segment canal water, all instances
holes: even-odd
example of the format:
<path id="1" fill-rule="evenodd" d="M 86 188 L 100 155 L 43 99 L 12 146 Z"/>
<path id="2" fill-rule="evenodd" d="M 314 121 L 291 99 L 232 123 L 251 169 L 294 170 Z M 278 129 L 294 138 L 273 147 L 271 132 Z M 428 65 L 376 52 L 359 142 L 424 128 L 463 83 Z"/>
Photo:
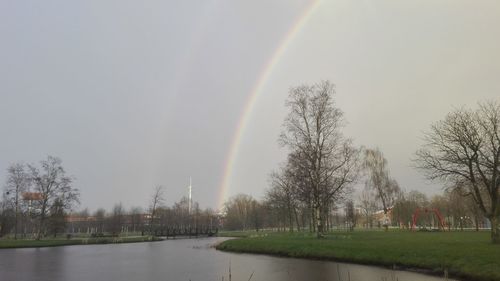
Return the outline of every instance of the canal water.
<path id="1" fill-rule="evenodd" d="M 262 255 L 236 254 L 217 251 L 211 246 L 225 238 L 206 238 L 202 239 L 182 239 L 148 243 L 72 246 L 48 248 L 12 249 L 0 249 L 0 281 L 128 281 L 159 281 L 163 280 L 182 281 L 229 281 L 229 269 L 231 269 L 231 281 L 345 281 L 431 281 L 444 279 L 410 272 L 395 271 L 377 267 L 321 261 L 274 257 Z"/>

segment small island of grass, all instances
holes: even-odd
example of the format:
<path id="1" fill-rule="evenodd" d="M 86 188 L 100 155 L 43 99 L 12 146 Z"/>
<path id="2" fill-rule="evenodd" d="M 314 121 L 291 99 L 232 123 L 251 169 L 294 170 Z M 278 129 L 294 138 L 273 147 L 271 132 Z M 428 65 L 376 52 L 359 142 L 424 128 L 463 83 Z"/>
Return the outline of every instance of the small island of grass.
<path id="1" fill-rule="evenodd" d="M 391 232 L 371 231 L 355 231 L 349 232 L 330 233 L 323 239 L 318 239 L 308 233 L 299 233 L 289 234 L 248 232 L 228 233 L 221 233 L 221 236 L 236 236 L 245 238 L 228 240 L 221 243 L 216 247 L 218 250 L 245 253 L 267 254 L 287 257 L 330 260 L 391 267 L 402 269 L 411 269 L 437 275 L 444 275 L 445 270 L 452 277 L 468 280 L 500 280 L 500 245 L 491 245 L 489 232 L 409 232 L 395 231 Z"/>
<path id="2" fill-rule="evenodd" d="M 163 239 L 158 237 L 152 236 L 129 236 L 125 237 L 79 237 L 67 239 L 68 238 L 46 238 L 38 240 L 32 239 L 0 239 L 0 249 L 5 248 L 22 248 L 45 247 L 65 246 L 72 245 L 106 244 L 125 243 L 149 242 L 154 241 L 162 241 Z"/>

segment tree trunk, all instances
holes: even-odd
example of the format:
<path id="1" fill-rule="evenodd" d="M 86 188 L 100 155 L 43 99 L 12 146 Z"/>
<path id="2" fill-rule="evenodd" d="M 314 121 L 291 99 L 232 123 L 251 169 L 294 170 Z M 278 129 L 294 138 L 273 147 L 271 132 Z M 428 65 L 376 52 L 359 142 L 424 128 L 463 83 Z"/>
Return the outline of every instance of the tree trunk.
<path id="1" fill-rule="evenodd" d="M 296 208 L 292 209 L 294 210 L 294 214 L 296 222 L 297 227 L 297 231 L 300 232 L 301 230 L 299 222 L 298 213 L 297 215 L 297 210 Z"/>
<path id="2" fill-rule="evenodd" d="M 320 207 L 316 206 L 318 207 L 315 207 L 315 215 L 317 224 L 316 233 L 317 238 L 321 238 L 323 234 L 323 219 L 321 213 Z"/>
<path id="3" fill-rule="evenodd" d="M 292 232 L 294 231 L 293 222 L 293 215 L 292 208 L 290 203 L 287 204 L 287 210 L 288 208 L 287 212 L 289 225 L 290 227 L 289 226 L 289 231 Z"/>
<path id="4" fill-rule="evenodd" d="M 388 230 L 389 225 L 388 224 L 388 217 L 387 212 L 388 214 L 388 210 L 385 206 L 385 201 L 384 203 L 384 220 L 383 224 L 385 232 L 389 231 Z"/>
<path id="5" fill-rule="evenodd" d="M 317 227 L 315 226 L 317 226 L 316 215 L 314 207 L 311 207 L 310 211 L 311 219 L 310 225 L 313 226 L 310 228 L 310 232 L 316 232 Z"/>
<path id="6" fill-rule="evenodd" d="M 40 240 L 42 235 L 42 231 L 44 224 L 45 219 L 43 215 L 40 219 L 39 228 L 36 236 L 36 240 Z"/>
<path id="7" fill-rule="evenodd" d="M 16 186 L 16 191 L 15 208 L 15 230 L 14 239 L 17 240 L 18 226 L 18 214 L 19 210 L 18 206 L 19 204 L 18 195 L 19 191 L 17 187 Z"/>
<path id="8" fill-rule="evenodd" d="M 37 235 L 36 240 L 40 240 L 43 232 L 43 229 L 45 225 L 45 221 L 46 217 L 45 216 L 46 204 L 44 203 L 42 207 L 40 219 L 38 232 Z"/>
<path id="9" fill-rule="evenodd" d="M 500 244 L 500 233 L 498 227 L 498 222 L 499 224 L 498 217 L 493 216 L 490 218 L 491 226 L 491 242 L 494 244 Z"/>

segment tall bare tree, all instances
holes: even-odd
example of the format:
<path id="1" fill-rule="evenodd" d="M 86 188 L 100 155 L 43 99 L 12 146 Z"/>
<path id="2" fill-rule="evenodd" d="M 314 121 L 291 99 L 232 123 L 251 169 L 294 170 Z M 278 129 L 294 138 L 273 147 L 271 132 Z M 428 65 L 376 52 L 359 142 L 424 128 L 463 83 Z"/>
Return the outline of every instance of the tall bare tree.
<path id="1" fill-rule="evenodd" d="M 300 156 L 303 168 L 308 179 L 308 188 L 315 219 L 317 236 L 321 237 L 324 230 L 325 215 L 332 200 L 352 184 L 357 178 L 357 168 L 358 150 L 353 148 L 351 140 L 345 138 L 341 131 L 344 123 L 342 111 L 334 105 L 333 96 L 335 91 L 332 83 L 325 81 L 314 85 L 303 85 L 291 89 L 286 104 L 290 111 L 284 122 L 284 130 L 280 138 L 282 144 L 288 147 L 295 155 Z"/>
<path id="2" fill-rule="evenodd" d="M 442 180 L 450 187 L 462 187 L 466 190 L 466 194 L 472 196 L 479 208 L 491 222 L 491 243 L 500 243 L 499 219 L 500 215 L 500 199 L 499 195 L 500 183 L 500 101 L 490 101 L 479 104 L 479 108 L 475 110 L 467 109 L 458 109 L 450 113 L 443 119 L 432 125 L 430 130 L 424 136 L 424 145 L 416 154 L 416 161 L 417 167 L 424 171 L 428 178 Z"/>
<path id="3" fill-rule="evenodd" d="M 143 211 L 141 207 L 131 207 L 129 213 L 131 225 L 131 231 L 135 233 L 136 232 L 140 230 L 141 231 L 143 231 L 143 226 L 144 222 L 142 217 Z"/>
<path id="4" fill-rule="evenodd" d="M 119 203 L 114 205 L 111 215 L 108 219 L 109 231 L 113 236 L 118 237 L 120 234 L 122 232 L 125 220 L 125 210 L 121 202 Z"/>
<path id="5" fill-rule="evenodd" d="M 69 209 L 74 205 L 72 204 L 79 202 L 79 193 L 77 189 L 72 187 L 72 178 L 67 176 L 63 167 L 61 159 L 52 156 L 48 156 L 47 159 L 40 162 L 40 168 L 34 165 L 28 165 L 30 172 L 30 177 L 32 181 L 34 190 L 38 195 L 37 205 L 39 218 L 39 226 L 37 235 L 37 239 L 40 239 L 46 228 L 46 221 L 49 211 L 56 202 L 60 204 L 60 208 L 64 210 Z"/>
<path id="6" fill-rule="evenodd" d="M 365 156 L 363 165 L 368 174 L 367 185 L 371 187 L 376 192 L 376 196 L 382 204 L 385 218 L 384 219 L 384 226 L 387 231 L 388 228 L 388 220 L 387 215 L 389 208 L 393 205 L 397 195 L 400 191 L 399 185 L 395 180 L 390 178 L 387 166 L 387 161 L 379 149 L 365 149 Z"/>
<path id="7" fill-rule="evenodd" d="M 353 231 L 357 224 L 359 215 L 354 206 L 354 202 L 352 200 L 348 200 L 345 205 L 345 216 L 346 222 L 348 226 L 350 231 Z"/>
<path id="8" fill-rule="evenodd" d="M 26 172 L 25 165 L 18 163 L 10 165 L 7 169 L 7 179 L 6 181 L 5 192 L 8 197 L 8 200 L 13 202 L 15 215 L 14 224 L 14 239 L 17 239 L 18 230 L 18 226 L 20 206 L 20 201 L 22 193 L 28 189 L 30 182 L 28 173 Z"/>
<path id="9" fill-rule="evenodd" d="M 11 203 L 6 197 L 4 192 L 4 194 L 0 200 L 0 237 L 6 235 L 11 231 L 14 224 L 14 219 L 15 217 L 14 210 Z"/>
<path id="10" fill-rule="evenodd" d="M 152 234 L 156 216 L 157 216 L 157 211 L 158 207 L 161 207 L 164 202 L 165 198 L 164 197 L 165 190 L 163 186 L 159 185 L 157 186 L 156 186 L 152 195 L 150 205 L 150 213 L 149 230 L 150 234 Z"/>

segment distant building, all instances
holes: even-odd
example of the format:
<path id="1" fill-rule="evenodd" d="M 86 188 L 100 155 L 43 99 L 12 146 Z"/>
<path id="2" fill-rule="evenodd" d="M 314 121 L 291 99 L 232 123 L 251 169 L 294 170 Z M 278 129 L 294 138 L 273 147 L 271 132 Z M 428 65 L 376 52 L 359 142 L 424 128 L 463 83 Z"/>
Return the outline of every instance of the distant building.
<path id="1" fill-rule="evenodd" d="M 22 200 L 27 201 L 39 201 L 43 199 L 43 195 L 41 193 L 37 192 L 23 192 L 21 198 L 22 196 Z"/>
<path id="2" fill-rule="evenodd" d="M 384 214 L 384 210 L 380 210 L 375 212 L 374 215 L 374 220 L 377 226 L 379 226 L 388 225 L 388 226 L 392 225 L 393 208 L 391 207 L 389 208 L 388 209 L 387 214 Z"/>
<path id="3" fill-rule="evenodd" d="M 43 194 L 39 192 L 23 192 L 21 195 L 21 199 L 28 204 L 28 211 L 30 214 L 39 212 L 42 210 L 39 208 L 35 208 L 34 204 L 32 203 L 43 200 L 44 198 Z"/>

